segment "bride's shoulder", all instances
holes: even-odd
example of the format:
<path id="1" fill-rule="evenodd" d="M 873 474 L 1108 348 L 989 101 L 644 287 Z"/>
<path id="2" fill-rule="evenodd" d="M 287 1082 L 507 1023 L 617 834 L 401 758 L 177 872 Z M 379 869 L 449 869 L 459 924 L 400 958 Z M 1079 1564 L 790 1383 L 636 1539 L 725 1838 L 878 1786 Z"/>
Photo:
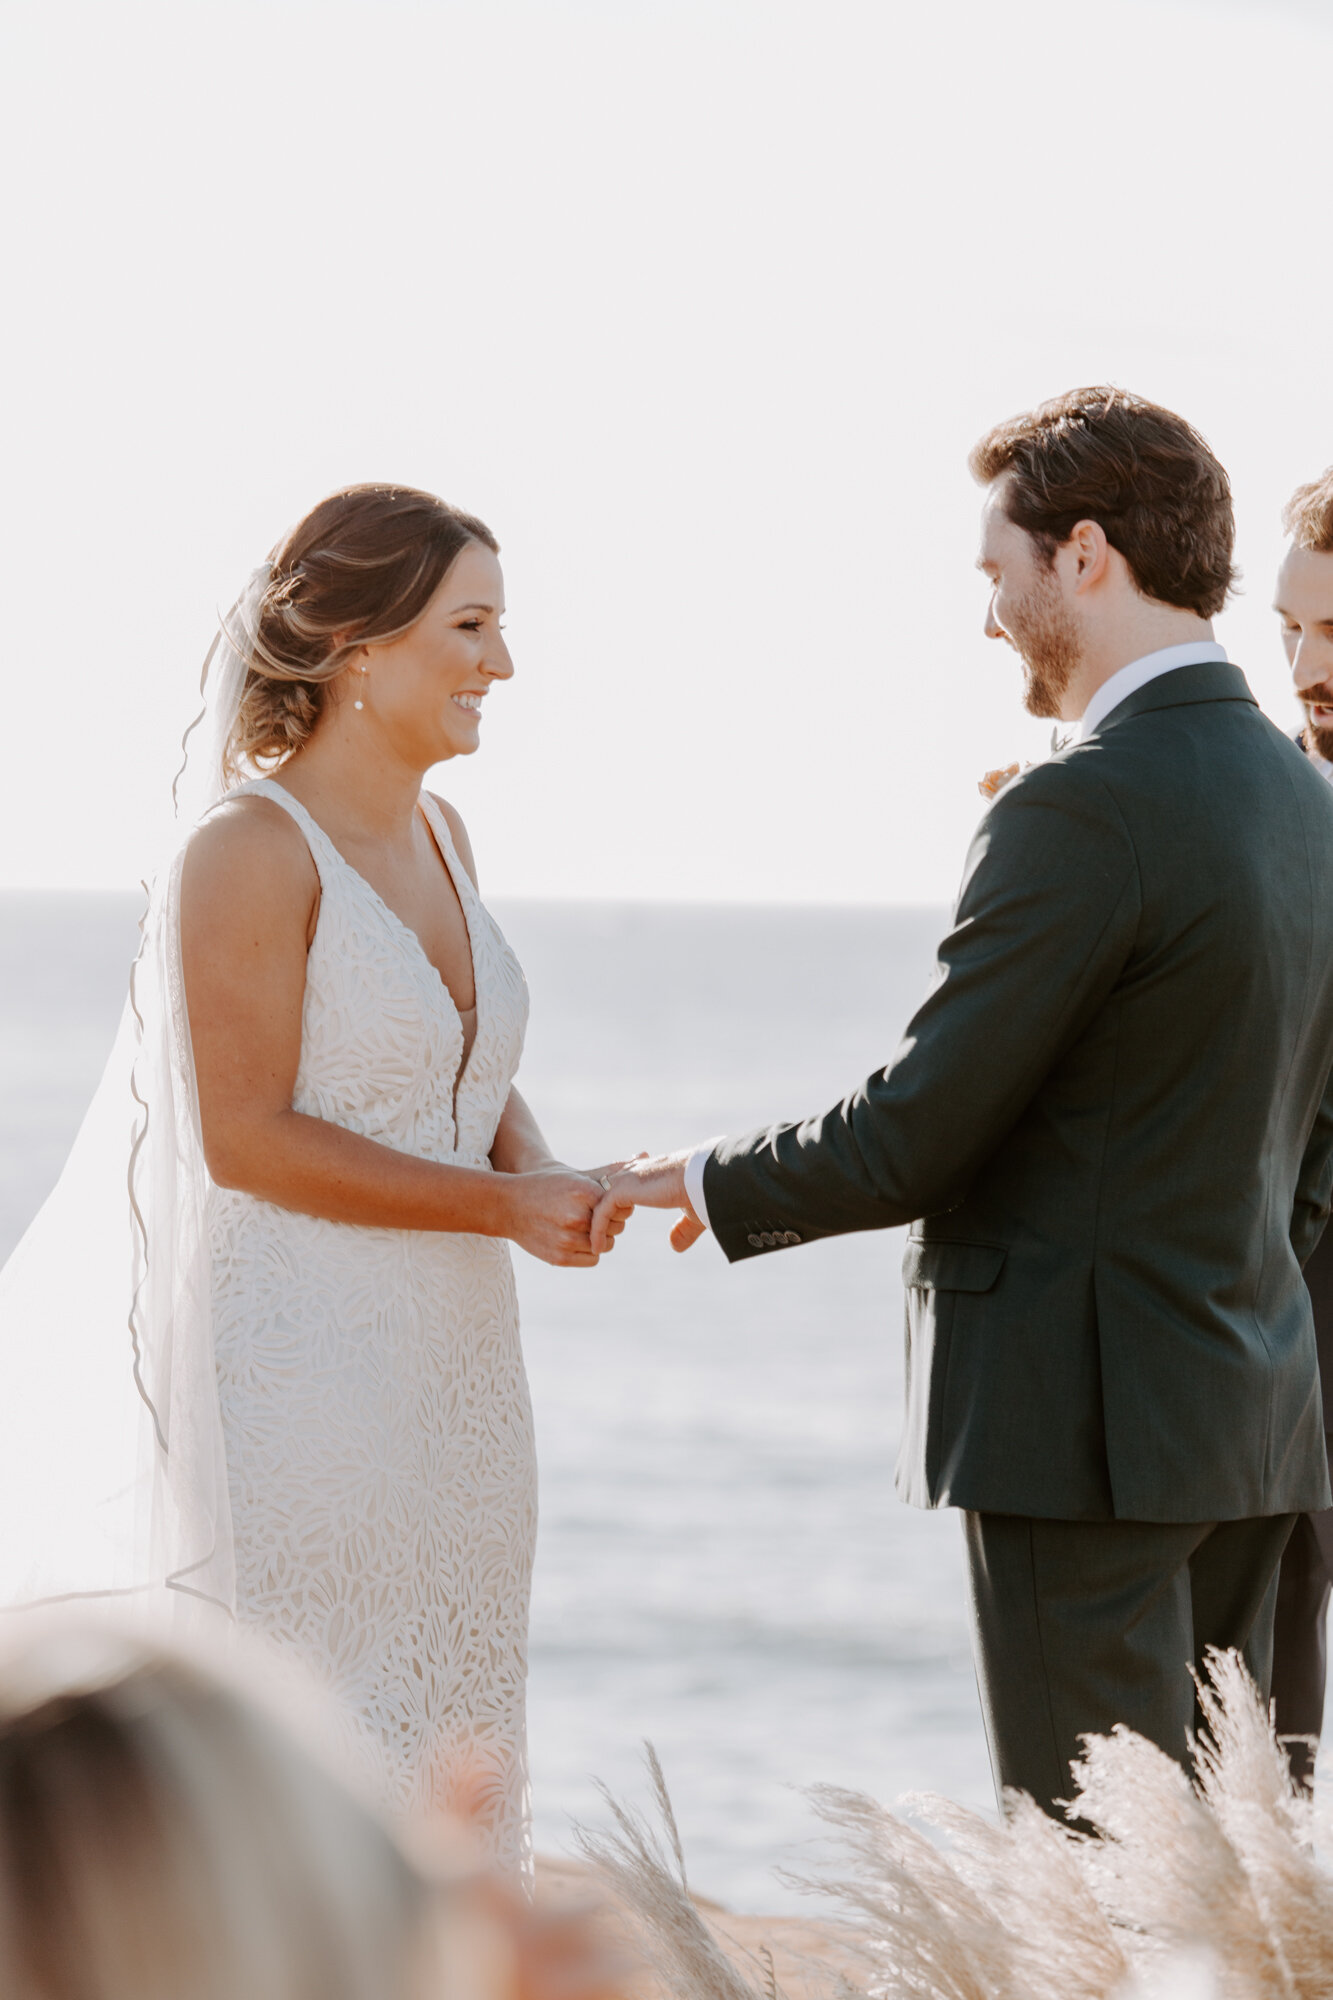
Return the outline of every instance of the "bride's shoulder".
<path id="1" fill-rule="evenodd" d="M 215 901 L 239 895 L 252 903 L 258 895 L 268 901 L 308 900 L 318 891 L 318 873 L 305 836 L 293 817 L 274 801 L 258 794 L 223 801 L 194 828 L 185 845 L 183 887 L 187 895 Z"/>
<path id="2" fill-rule="evenodd" d="M 466 827 L 456 808 L 438 794 L 432 792 L 427 794 L 440 811 L 446 822 L 458 857 L 475 887 L 477 883 L 477 870 L 474 853 Z"/>

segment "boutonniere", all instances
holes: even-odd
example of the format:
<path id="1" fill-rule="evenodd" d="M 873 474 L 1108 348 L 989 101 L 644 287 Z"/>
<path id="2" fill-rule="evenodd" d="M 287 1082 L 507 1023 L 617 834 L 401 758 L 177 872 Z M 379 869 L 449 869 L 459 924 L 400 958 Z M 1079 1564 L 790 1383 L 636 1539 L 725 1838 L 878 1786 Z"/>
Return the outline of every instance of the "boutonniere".
<path id="1" fill-rule="evenodd" d="M 978 792 L 988 800 L 993 800 L 1010 781 L 1022 772 L 1033 768 L 1031 761 L 1022 763 L 1015 762 L 1005 767 L 988 771 L 978 782 Z M 1075 730 L 1071 729 L 1066 735 L 1062 736 L 1058 728 L 1053 728 L 1051 737 L 1050 754 L 1054 755 L 1069 745 L 1074 739 Z"/>
<path id="2" fill-rule="evenodd" d="M 1014 763 L 1009 766 L 988 771 L 978 782 L 978 791 L 986 800 L 993 800 L 1007 783 L 1019 774 L 1023 767 L 1018 763 Z"/>

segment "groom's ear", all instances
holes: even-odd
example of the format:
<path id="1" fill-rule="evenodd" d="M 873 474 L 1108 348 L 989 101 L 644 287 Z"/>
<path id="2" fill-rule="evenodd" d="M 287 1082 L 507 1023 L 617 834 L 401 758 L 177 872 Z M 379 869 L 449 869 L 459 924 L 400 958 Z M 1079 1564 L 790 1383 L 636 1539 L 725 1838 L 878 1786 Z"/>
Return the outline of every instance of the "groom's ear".
<path id="1" fill-rule="evenodd" d="M 1065 553 L 1067 563 L 1072 572 L 1072 583 L 1076 592 L 1083 593 L 1104 581 L 1109 573 L 1112 551 L 1104 530 L 1098 521 L 1084 520 L 1076 523 L 1060 553 Z"/>

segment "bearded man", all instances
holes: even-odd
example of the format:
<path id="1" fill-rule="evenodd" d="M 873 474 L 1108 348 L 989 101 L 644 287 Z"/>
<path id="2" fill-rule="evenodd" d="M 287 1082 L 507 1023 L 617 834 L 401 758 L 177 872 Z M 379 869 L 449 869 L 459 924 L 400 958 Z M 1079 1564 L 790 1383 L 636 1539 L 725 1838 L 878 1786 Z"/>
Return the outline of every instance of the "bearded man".
<path id="1" fill-rule="evenodd" d="M 906 1224 L 907 1417 L 896 1485 L 909 1503 L 963 1509 L 979 1679 L 997 1791 L 1018 1787 L 1055 1810 L 1083 1734 L 1126 1723 L 1184 1762 L 1196 1708 L 1190 1671 L 1211 1646 L 1240 1649 L 1267 1694 L 1278 1564 L 1296 1514 L 1330 1505 L 1310 1302 L 1300 1271 L 1329 1214 L 1333 1149 L 1333 789 L 1260 710 L 1212 632 L 1232 581 L 1233 514 L 1227 476 L 1202 438 L 1177 415 L 1117 389 L 1077 390 L 994 429 L 970 459 L 986 494 L 979 565 L 991 588 L 986 630 L 1020 654 L 1029 710 L 1076 726 L 1065 747 L 1003 787 L 978 829 L 932 988 L 891 1061 L 825 1114 L 631 1165 L 611 1181 L 604 1213 L 622 1199 L 685 1210 L 672 1238 L 683 1249 L 708 1225 L 731 1261 L 841 1233 Z"/>
<path id="2" fill-rule="evenodd" d="M 1299 488 L 1284 511 L 1283 524 L 1290 538 L 1278 576 L 1274 603 L 1304 720 L 1298 741 L 1314 768 L 1333 787 L 1333 470 L 1330 466 L 1320 479 Z M 1272 1694 L 1277 1731 L 1286 1738 L 1293 1775 L 1304 1787 L 1313 1783 L 1313 1751 L 1322 1731 L 1327 1675 L 1326 1622 L 1333 1577 L 1333 1510 L 1299 1515 L 1281 1562 L 1275 1619 Z M 1312 1300 L 1320 1369 L 1326 1446 L 1333 1464 L 1333 1229 L 1327 1229 L 1306 1265 L 1305 1278 Z"/>

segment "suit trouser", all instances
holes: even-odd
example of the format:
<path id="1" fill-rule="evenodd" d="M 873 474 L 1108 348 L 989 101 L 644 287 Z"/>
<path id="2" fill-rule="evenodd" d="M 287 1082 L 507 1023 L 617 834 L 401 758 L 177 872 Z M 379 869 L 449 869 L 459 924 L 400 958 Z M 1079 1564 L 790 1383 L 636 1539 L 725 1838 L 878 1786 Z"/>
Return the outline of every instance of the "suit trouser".
<path id="1" fill-rule="evenodd" d="M 1327 1672 L 1326 1621 L 1333 1575 L 1333 1511 L 1298 1516 L 1281 1561 L 1276 1604 L 1271 1691 L 1278 1735 L 1295 1739 L 1287 1745 L 1292 1775 L 1305 1786 L 1313 1777 L 1314 1753 L 1310 1743 L 1298 1739 L 1320 1739 L 1323 1723 Z"/>
<path id="2" fill-rule="evenodd" d="M 1186 1764 L 1188 1732 L 1197 1724 L 1191 1669 L 1209 1646 L 1238 1649 L 1267 1700 L 1278 1567 L 1295 1515 L 1210 1524 L 1164 1524 L 1128 1521 L 1078 1522 L 967 1512 L 963 1518 L 970 1576 L 977 1674 L 996 1790 L 1020 1789 L 1061 1818 L 1056 1802 L 1071 1796 L 1070 1764 L 1080 1756 L 1080 1736 L 1125 1724 Z"/>
<path id="3" fill-rule="evenodd" d="M 1325 1628 L 1333 1569 L 1333 1513 L 1333 1509 L 1299 1517 L 1282 1562 L 1275 1625 L 1272 1692 L 1279 1735 L 1318 1739 L 1322 1729 L 1327 1665 Z M 1333 1474 L 1333 1246 L 1333 1224 L 1325 1232 L 1305 1267 L 1305 1280 L 1311 1296 L 1320 1361 L 1329 1465 Z M 1294 1740 L 1287 1748 L 1294 1778 L 1306 1785 L 1312 1776 L 1313 1756 L 1308 1745 Z"/>

